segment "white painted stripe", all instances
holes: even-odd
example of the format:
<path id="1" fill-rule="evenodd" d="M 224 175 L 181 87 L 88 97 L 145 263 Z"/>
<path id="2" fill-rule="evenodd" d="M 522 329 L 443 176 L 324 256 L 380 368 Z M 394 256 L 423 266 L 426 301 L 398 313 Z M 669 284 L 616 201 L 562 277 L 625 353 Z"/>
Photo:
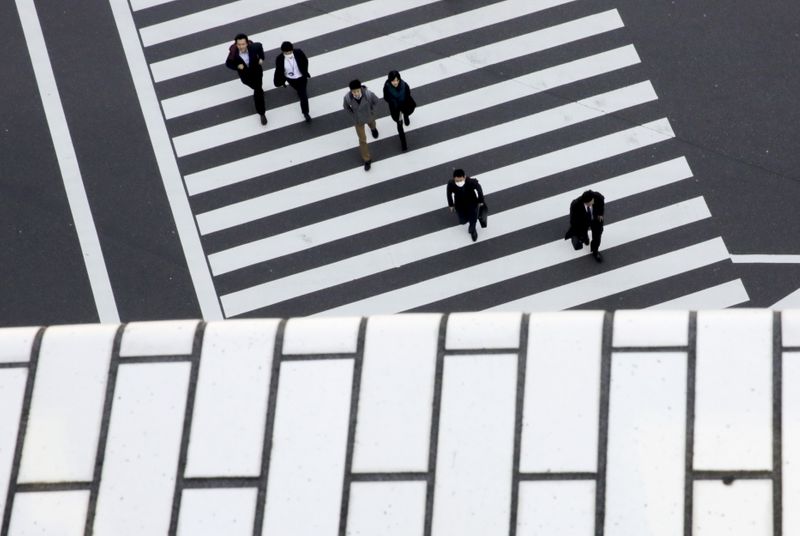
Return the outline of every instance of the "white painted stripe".
<path id="1" fill-rule="evenodd" d="M 151 7 L 164 4 L 171 2 L 176 0 L 130 0 L 131 7 L 132 11 L 137 11 Z"/>
<path id="2" fill-rule="evenodd" d="M 795 309 L 800 308 L 800 288 L 780 300 L 773 305 L 772 306 L 773 309 Z"/>
<path id="3" fill-rule="evenodd" d="M 445 536 L 457 534 L 505 534 L 509 532 L 510 507 L 512 478 L 517 369 L 517 356 L 513 354 L 496 355 L 462 355 L 445 357 L 443 374 L 435 481 L 432 532 L 432 536 Z"/>
<path id="4" fill-rule="evenodd" d="M 353 472 L 427 472 L 429 465 L 431 411 L 440 320 L 440 314 L 378 317 L 369 318 L 366 334 L 353 459 Z"/>
<path id="5" fill-rule="evenodd" d="M 244 289 L 221 297 L 227 315 L 234 315 L 288 299 L 400 266 L 462 247 L 463 228 L 451 227 L 418 238 L 390 245 L 333 263 Z M 579 153 L 586 163 L 609 156 L 604 151 L 618 154 L 665 138 L 645 125 L 554 152 L 531 160 L 529 169 L 537 169 L 545 176 L 564 170 L 565 162 L 578 165 L 570 156 Z M 534 225 L 553 218 L 562 217 L 574 191 L 553 199 L 537 202 L 492 216 L 491 236 L 496 237 L 519 230 L 521 221 Z M 617 198 L 681 180 L 691 175 L 687 164 L 685 172 L 674 173 L 662 167 L 676 165 L 672 163 L 645 168 L 643 175 L 635 172 L 593 185 L 608 191 L 615 191 Z M 626 187 L 618 187 L 617 182 L 624 183 L 628 180 L 635 181 Z M 514 216 L 524 216 L 532 220 L 518 220 Z M 616 144 L 629 144 L 623 148 Z"/>
<path id="6" fill-rule="evenodd" d="M 601 350 L 602 346 L 603 312 L 595 311 L 572 311 L 558 315 L 535 313 L 530 315 L 520 455 L 520 472 L 596 472 L 597 462 Z"/>
<path id="7" fill-rule="evenodd" d="M 215 28 L 244 19 L 267 13 L 297 4 L 297 0 L 271 0 L 267 3 L 263 0 L 238 0 L 232 2 L 152 25 L 140 29 L 140 36 L 145 47 L 154 45 L 213 28 Z"/>
<path id="8" fill-rule="evenodd" d="M 6 328 L 0 329 L 0 363 L 23 362 L 28 362 L 31 356 L 32 346 L 39 328 L 35 327 L 22 327 L 18 328 Z"/>
<path id="9" fill-rule="evenodd" d="M 724 311 L 701 311 L 697 313 L 697 349 L 694 454 L 694 469 L 699 470 L 772 470 L 772 311 L 729 310 Z"/>
<path id="10" fill-rule="evenodd" d="M 720 480 L 699 480 L 694 481 L 692 533 L 695 536 L 739 535 L 745 533 L 749 536 L 773 536 L 772 480 L 748 480 L 738 479 L 731 485 L 726 485 Z M 793 534 L 785 530 L 783 534 Z"/>
<path id="11" fill-rule="evenodd" d="M 738 279 L 714 286 L 648 307 L 648 309 L 658 309 L 662 310 L 669 309 L 678 310 L 719 309 L 723 309 L 737 305 L 749 301 L 749 297 L 741 279 Z"/>
<path id="12" fill-rule="evenodd" d="M 265 53 L 272 49 L 277 49 L 280 43 L 290 37 L 291 41 L 297 43 L 384 17 L 434 3 L 441 0 L 405 0 L 401 3 L 390 0 L 370 0 L 350 7 L 308 18 L 292 24 L 249 35 L 251 40 L 265 45 Z M 160 82 L 209 68 L 224 66 L 229 46 L 233 43 L 231 35 L 231 40 L 212 46 L 151 64 L 154 82 Z M 225 87 L 236 88 L 236 97 L 219 102 L 215 101 L 208 106 L 220 104 L 238 98 L 244 86 L 237 80 L 212 87 L 218 88 Z M 370 44 L 373 40 L 360 43 L 358 53 L 359 61 L 366 61 L 374 58 L 369 55 Z M 324 71 L 324 63 L 316 55 L 312 65 L 317 65 L 321 68 L 309 69 L 314 77 L 330 71 Z M 264 71 L 264 79 L 271 84 L 273 69 Z M 267 65 L 274 65 L 274 57 L 264 60 Z M 574 0 L 561 0 L 561 3 Z M 221 95 L 229 92 L 224 90 Z M 167 118 L 174 117 L 168 114 Z"/>
<path id="13" fill-rule="evenodd" d="M 351 482 L 346 535 L 353 536 L 379 535 L 384 536 L 423 536 L 425 519 L 426 482 L 416 481 L 412 482 Z"/>
<path id="14" fill-rule="evenodd" d="M 19 492 L 15 494 L 8 536 L 80 536 L 84 534 L 90 492 L 86 490 L 68 491 Z"/>
<path id="15" fill-rule="evenodd" d="M 550 82 L 549 87 L 553 87 L 629 65 L 635 62 L 637 57 L 634 48 L 630 46 L 603 53 L 528 75 L 528 79 L 535 83 L 537 87 L 524 87 L 513 84 L 508 85 L 511 91 L 483 88 L 491 94 L 501 94 L 509 99 L 526 94 L 532 94 L 543 89 L 543 84 Z M 198 226 L 203 235 L 268 216 L 262 204 L 244 201 L 223 207 L 198 215 Z M 433 114 L 424 119 L 431 122 L 443 121 L 456 116 L 471 113 L 480 109 L 470 102 L 462 102 L 462 99 L 446 99 L 430 107 Z M 348 129 L 344 132 L 347 144 L 352 145 L 352 132 Z M 479 106 L 496 104 L 501 101 L 487 101 Z M 397 176 L 404 174 L 403 168 L 399 168 Z M 302 150 L 302 144 L 297 144 L 298 150 Z M 325 151 L 333 151 L 330 147 Z M 408 196 L 404 200 L 411 201 Z"/>
<path id="16" fill-rule="evenodd" d="M 99 239 L 91 211 L 77 158 L 55 78 L 35 5 L 33 0 L 16 0 L 17 9 L 31 60 L 31 64 L 35 66 L 34 72 L 70 209 L 99 318 L 100 323 L 119 323 L 119 316 Z"/>
<path id="17" fill-rule="evenodd" d="M 589 481 L 525 481 L 520 483 L 516 534 L 520 536 L 563 536 L 568 534 L 572 536 L 595 536 L 595 480 Z"/>
<path id="18" fill-rule="evenodd" d="M 6 500 L 8 496 L 7 491 L 10 485 L 12 466 L 16 445 L 19 423 L 20 425 L 22 406 L 28 372 L 28 368 L 13 368 L 9 369 L 0 369 L 0 428 L 1 432 L 0 437 L 0 512 L 5 512 Z"/>
<path id="19" fill-rule="evenodd" d="M 782 430 L 782 506 L 784 534 L 800 534 L 800 389 L 796 389 L 800 382 L 800 352 L 785 352 L 782 356 Z"/>
<path id="20" fill-rule="evenodd" d="M 260 476 L 265 421 L 273 355 L 274 339 L 278 324 L 277 320 L 210 322 L 204 332 L 203 351 L 201 356 L 190 439 L 185 472 L 185 477 Z"/>
<path id="21" fill-rule="evenodd" d="M 169 530 L 189 380 L 190 363 L 160 363 L 119 365 L 106 449 L 99 489 L 93 534 L 100 536 L 115 536 L 121 533 L 150 534 L 167 534 Z"/>
<path id="22" fill-rule="evenodd" d="M 61 326 L 48 328 L 42 340 L 18 479 L 22 483 L 43 482 L 93 481 L 95 463 L 113 343 L 117 330 L 117 325 Z M 80 349 L 79 354 L 75 354 L 76 347 Z"/>
<path id="23" fill-rule="evenodd" d="M 401 312 L 481 288 L 585 256 L 585 250 L 577 251 L 561 238 L 551 242 L 455 271 L 414 284 L 373 296 L 319 313 L 323 315 L 339 315 L 358 310 L 364 315 L 394 313 Z M 703 199 L 699 197 L 618 222 L 607 226 L 603 246 L 607 249 L 622 245 L 710 217 L 710 213 Z M 519 222 L 531 223 L 526 217 L 534 218 L 535 211 L 532 204 L 524 206 L 524 211 L 517 210 L 513 218 L 519 229 Z M 501 306 L 503 311 L 522 311 L 530 309 Z M 569 202 L 561 204 L 562 217 Z M 510 218 L 512 211 L 507 211 L 503 215 Z M 462 236 L 460 240 L 465 242 L 467 237 Z M 459 240 L 457 236 L 451 240 Z"/>
<path id="24" fill-rule="evenodd" d="M 562 310 L 628 290 L 727 259 L 729 255 L 721 238 L 716 238 L 600 274 L 554 288 L 520 299 L 493 307 L 490 310 Z"/>
<path id="25" fill-rule="evenodd" d="M 198 324 L 197 320 L 170 320 L 166 321 L 153 321 L 131 322 L 125 326 L 120 345 L 120 357 L 130 357 L 164 355 L 187 355 L 192 353 Z"/>
<path id="26" fill-rule="evenodd" d="M 612 359 L 608 435 L 608 452 L 606 472 L 605 536 L 628 536 L 636 534 L 659 536 L 671 536 L 683 533 L 684 521 L 683 503 L 684 499 L 687 355 L 683 353 L 614 353 Z"/>
<path id="27" fill-rule="evenodd" d="M 263 530 L 263 534 L 290 534 L 324 536 L 338 535 L 347 442 L 353 370 L 353 359 L 285 361 L 281 364 L 280 381 L 278 390 Z"/>
<path id="28" fill-rule="evenodd" d="M 146 60 L 139 44 L 136 28 L 126 0 L 109 0 L 138 97 L 140 105 L 173 216 L 203 317 L 206 320 L 222 319 L 222 313 L 191 210 L 164 121 L 161 115 L 159 103 L 149 76 Z"/>
<path id="29" fill-rule="evenodd" d="M 177 536 L 186 536 L 208 534 L 213 534 L 229 536 L 252 536 L 257 498 L 257 488 L 227 489 L 183 489 L 177 532 Z M 205 436 L 205 441 L 211 436 Z"/>
<path id="30" fill-rule="evenodd" d="M 751 263 L 774 264 L 800 264 L 800 255 L 763 255 L 753 254 L 751 255 L 731 255 L 732 262 L 737 263 Z"/>
<path id="31" fill-rule="evenodd" d="M 390 171 L 392 177 L 401 176 L 422 165 L 428 166 L 456 159 L 465 153 L 458 143 L 477 145 L 477 137 L 482 142 L 479 150 L 484 151 L 588 120 L 657 99 L 649 80 L 575 102 L 570 103 L 452 139 L 430 145 L 415 151 L 395 156 L 380 162 L 396 164 L 389 169 L 387 165 L 380 165 L 381 173 L 370 172 L 370 184 L 384 180 Z M 242 182 L 347 150 L 354 150 L 354 129 L 352 125 L 344 129 L 186 175 L 185 180 L 189 194 L 194 195 Z M 537 72 L 454 96 L 417 108 L 417 113 L 430 125 L 470 114 L 525 97 L 535 92 L 530 86 L 538 81 Z M 393 126 L 392 118 L 387 116 L 376 121 L 378 130 L 390 131 Z M 359 187 L 365 187 L 364 171 L 359 167 Z M 317 183 L 320 179 L 302 185 Z M 342 173 L 352 174 L 352 169 Z"/>
<path id="32" fill-rule="evenodd" d="M 490 44 L 421 65 L 403 70 L 403 78 L 412 83 L 414 89 L 478 69 L 493 65 L 575 40 L 608 31 L 622 26 L 622 22 L 617 13 L 613 11 L 601 13 Z M 253 121 L 251 116 L 236 119 L 173 138 L 176 154 L 180 157 L 264 133 L 264 128 Z M 594 61 L 593 70 L 603 69 L 602 73 L 640 61 L 632 44 L 592 56 Z M 340 112 L 344 90 L 339 89 L 310 99 L 309 106 L 316 117 Z M 296 101 L 269 111 L 269 125 L 271 129 L 280 128 L 302 121 Z M 363 82 L 369 87 L 379 90 L 385 81 L 384 77 Z M 576 60 L 575 64 L 587 60 Z M 420 120 L 430 122 L 426 117 Z M 535 91 L 542 90 L 538 86 Z"/>

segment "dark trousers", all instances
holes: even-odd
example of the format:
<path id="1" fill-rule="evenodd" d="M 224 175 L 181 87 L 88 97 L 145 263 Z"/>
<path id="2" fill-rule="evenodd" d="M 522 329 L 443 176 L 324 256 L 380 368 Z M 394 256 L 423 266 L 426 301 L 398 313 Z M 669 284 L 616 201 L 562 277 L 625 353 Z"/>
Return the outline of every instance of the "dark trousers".
<path id="1" fill-rule="evenodd" d="M 571 239 L 574 249 L 577 250 L 582 249 L 584 244 L 589 244 L 591 253 L 598 253 L 603 229 L 603 223 L 595 220 L 591 222 L 590 227 L 592 234 L 591 243 L 589 240 L 588 231 L 582 236 L 572 235 Z"/>
<path id="2" fill-rule="evenodd" d="M 468 232 L 471 233 L 476 230 L 476 224 L 478 217 L 478 205 L 470 208 L 456 208 L 456 212 L 458 216 L 459 220 L 459 224 L 463 225 L 465 223 L 469 222 Z"/>
<path id="3" fill-rule="evenodd" d="M 297 93 L 300 100 L 301 110 L 303 114 L 309 114 L 309 107 L 307 91 L 307 84 L 308 80 L 304 77 L 301 77 L 296 79 L 287 78 L 287 81 L 292 88 L 294 88 Z"/>
<path id="4" fill-rule="evenodd" d="M 255 108 L 259 115 L 265 115 L 265 103 L 264 94 L 262 86 L 262 77 L 254 78 L 256 77 L 249 77 L 247 78 L 241 78 L 242 83 L 254 90 L 253 96 Z"/>
<path id="5" fill-rule="evenodd" d="M 407 143 L 405 134 L 404 129 L 403 119 L 401 117 L 396 123 L 398 135 L 401 142 L 401 146 L 403 150 L 407 150 Z"/>

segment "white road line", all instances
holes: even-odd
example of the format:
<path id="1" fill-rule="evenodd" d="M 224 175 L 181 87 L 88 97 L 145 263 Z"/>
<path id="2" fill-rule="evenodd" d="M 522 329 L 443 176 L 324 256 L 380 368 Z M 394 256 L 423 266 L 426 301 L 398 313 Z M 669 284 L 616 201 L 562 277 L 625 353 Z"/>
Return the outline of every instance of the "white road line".
<path id="1" fill-rule="evenodd" d="M 271 0 L 267 3 L 263 0 L 239 0 L 222 5 L 207 9 L 142 28 L 140 32 L 142 43 L 146 47 L 161 43 L 205 30 L 218 27 L 251 17 L 267 13 L 297 4 L 297 0 Z"/>
<path id="2" fill-rule="evenodd" d="M 780 300 L 774 304 L 771 308 L 776 309 L 791 309 L 800 308 L 800 288 Z"/>
<path id="3" fill-rule="evenodd" d="M 488 310 L 558 311 L 566 309 L 677 275 L 685 272 L 729 259 L 729 254 L 722 239 L 718 237 L 687 247 L 606 272 L 493 307 Z"/>
<path id="4" fill-rule="evenodd" d="M 737 263 L 776 264 L 800 264 L 800 255 L 780 254 L 767 254 L 763 255 L 757 254 L 749 254 L 747 255 L 731 255 L 732 262 Z"/>
<path id="5" fill-rule="evenodd" d="M 575 251 L 569 243 L 560 238 L 552 242 L 466 268 L 401 288 L 367 298 L 325 311 L 319 315 L 346 315 L 356 311 L 365 315 L 398 313 L 482 288 L 516 277 L 528 274 L 585 256 L 586 250 Z M 703 199 L 699 197 L 659 209 L 609 225 L 604 236 L 604 249 L 609 249 L 711 217 L 710 213 Z M 562 216 L 569 205 L 560 203 Z"/>
<path id="6" fill-rule="evenodd" d="M 267 261 L 408 219 L 443 207 L 443 187 L 436 187 L 421 192 L 375 205 L 347 214 L 217 252 L 209 255 L 209 263 L 215 276 L 258 263 Z M 480 179 L 487 187 L 487 194 L 491 194 L 584 165 L 590 160 L 599 160 L 597 152 L 580 153 L 576 146 L 547 155 L 533 158 L 481 174 Z M 631 188 L 638 192 L 644 187 L 656 187 L 691 177 L 691 171 L 683 157 L 645 168 L 598 183 L 597 189 L 606 192 L 614 190 L 614 197 L 618 198 Z M 606 151 L 600 158 L 612 152 L 618 154 L 632 148 L 620 145 L 630 140 L 621 140 L 619 134 L 615 137 L 608 136 L 601 150 Z M 562 209 L 560 197 L 551 206 L 557 214 Z M 492 236 L 496 236 L 497 227 L 492 225 Z M 516 229 L 513 223 L 509 230 Z M 532 168 L 537 171 L 531 176 Z"/>
<path id="7" fill-rule="evenodd" d="M 132 11 L 137 11 L 151 7 L 164 4 L 171 2 L 176 0 L 130 0 L 131 8 Z"/>
<path id="8" fill-rule="evenodd" d="M 415 90 L 425 85 L 519 57 L 616 28 L 623 24 L 614 11 L 613 16 L 604 13 L 587 17 L 497 42 L 414 67 L 403 70 L 403 78 L 411 83 Z M 232 120 L 173 138 L 176 152 L 179 157 L 265 133 L 264 128 L 249 116 Z M 309 102 L 312 114 L 316 117 L 340 112 L 344 88 L 311 98 Z M 269 128 L 273 130 L 303 121 L 297 103 L 292 103 L 269 110 Z M 601 63 L 618 59 L 610 56 L 627 55 L 634 64 L 640 61 L 632 44 L 599 54 L 594 58 Z M 386 79 L 383 77 L 363 82 L 369 87 L 379 91 Z"/>
<path id="9" fill-rule="evenodd" d="M 738 279 L 682 296 L 678 298 L 647 307 L 647 309 L 677 310 L 722 309 L 734 306 L 749 301 L 749 297 L 741 279 Z"/>
<path id="10" fill-rule="evenodd" d="M 133 18 L 126 0 L 109 0 L 131 73 L 159 169 L 198 300 L 203 318 L 207 320 L 222 319 L 222 313 L 188 200 L 174 154 L 171 149 L 170 141 L 165 124 L 161 116 L 155 91 L 147 73 L 147 66 L 143 51 L 139 45 Z"/>
<path id="11" fill-rule="evenodd" d="M 16 5 L 37 83 L 71 213 L 80 245 L 100 323 L 119 323 L 119 315 L 101 247 L 66 118 L 35 5 L 33 0 L 16 0 Z"/>
<path id="12" fill-rule="evenodd" d="M 310 66 L 312 77 L 351 67 L 355 58 L 362 63 L 367 61 L 389 56 L 418 46 L 422 46 L 443 38 L 456 35 L 511 19 L 555 5 L 566 3 L 574 0 L 547 0 L 544 4 L 527 0 L 505 0 L 500 7 L 496 4 L 432 22 L 398 32 L 348 46 L 313 58 L 313 70 Z M 162 101 L 165 117 L 169 119 L 192 112 L 239 99 L 251 95 L 252 91 L 235 79 L 227 82 L 174 97 Z M 264 70 L 264 77 L 268 86 L 273 77 L 274 69 Z M 220 49 L 217 49 L 212 66 L 221 64 L 225 58 L 220 58 Z M 408 2 L 390 2 L 394 6 L 402 6 L 404 10 Z M 287 35 L 296 35 L 281 31 L 279 42 Z M 294 41 L 301 41 L 295 36 Z"/>
<path id="13" fill-rule="evenodd" d="M 341 30 L 379 18 L 388 16 L 433 3 L 441 0 L 406 0 L 402 2 L 395 2 L 391 0 L 370 0 L 353 6 L 305 19 L 295 23 L 250 35 L 250 39 L 265 44 L 265 52 L 277 48 L 281 42 L 288 38 L 295 43 Z M 223 43 L 153 63 L 151 68 L 155 82 L 161 82 L 206 69 L 219 66 L 224 63 L 228 48 L 232 44 L 233 35 L 229 40 Z M 272 74 L 267 79 L 271 80 Z"/>
<path id="14" fill-rule="evenodd" d="M 398 267 L 463 247 L 466 240 L 463 227 L 453 226 L 424 236 L 391 245 L 279 279 L 263 283 L 222 296 L 221 300 L 228 315 L 240 314 L 286 300 Z M 496 237 L 520 230 L 520 221 L 528 225 L 536 225 L 555 218 L 563 217 L 566 205 L 583 189 L 576 190 L 493 215 L 491 226 L 482 235 Z M 658 169 L 652 175 L 643 177 L 636 172 L 597 183 L 591 186 L 601 188 L 618 199 L 680 180 L 685 177 L 680 174 L 661 176 Z"/>

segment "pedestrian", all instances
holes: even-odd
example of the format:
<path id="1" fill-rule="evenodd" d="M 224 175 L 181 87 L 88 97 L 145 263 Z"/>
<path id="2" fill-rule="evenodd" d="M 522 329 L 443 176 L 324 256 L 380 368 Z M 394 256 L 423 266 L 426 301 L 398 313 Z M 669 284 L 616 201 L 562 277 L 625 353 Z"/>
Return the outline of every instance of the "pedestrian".
<path id="1" fill-rule="evenodd" d="M 285 87 L 287 83 L 296 91 L 300 100 L 301 110 L 306 122 L 311 122 L 311 117 L 309 114 L 309 105 L 307 91 L 307 83 L 310 76 L 308 69 L 308 59 L 304 52 L 300 49 L 295 49 L 290 41 L 284 41 L 281 46 L 281 53 L 276 58 L 274 76 L 274 83 L 275 87 Z"/>
<path id="2" fill-rule="evenodd" d="M 450 212 L 456 211 L 460 225 L 469 222 L 469 226 L 468 230 L 473 242 L 477 240 L 476 222 L 478 218 L 479 209 L 484 203 L 484 198 L 482 188 L 478 180 L 474 178 L 467 177 L 463 169 L 455 169 L 453 172 L 453 178 L 447 182 L 447 200 Z"/>
<path id="3" fill-rule="evenodd" d="M 391 117 L 395 121 L 403 152 L 407 150 L 407 143 L 403 126 L 410 126 L 410 116 L 414 111 L 416 104 L 411 94 L 411 87 L 403 80 L 402 80 L 398 71 L 393 70 L 388 73 L 387 80 L 384 85 L 383 90 L 383 97 L 389 107 Z"/>
<path id="4" fill-rule="evenodd" d="M 349 83 L 349 90 L 345 95 L 343 101 L 343 108 L 352 115 L 359 142 L 359 149 L 364 165 L 365 172 L 369 170 L 372 162 L 367 143 L 365 128 L 365 124 L 369 126 L 373 138 L 377 139 L 379 135 L 376 125 L 375 114 L 375 108 L 379 101 L 378 97 L 365 86 L 356 78 Z"/>
<path id="5" fill-rule="evenodd" d="M 242 83 L 253 89 L 253 96 L 255 107 L 263 125 L 267 124 L 264 95 L 262 86 L 264 54 L 262 44 L 249 40 L 246 34 L 241 33 L 235 36 L 235 43 L 230 46 L 228 55 L 225 65 L 231 69 L 236 70 Z"/>
<path id="6" fill-rule="evenodd" d="M 570 203 L 570 226 L 565 235 L 565 240 L 570 239 L 575 250 L 579 250 L 585 245 L 590 245 L 590 253 L 598 263 L 602 261 L 602 255 L 599 251 L 604 222 L 604 197 L 599 192 L 588 190 Z M 589 238 L 589 229 L 592 235 L 591 244 Z"/>

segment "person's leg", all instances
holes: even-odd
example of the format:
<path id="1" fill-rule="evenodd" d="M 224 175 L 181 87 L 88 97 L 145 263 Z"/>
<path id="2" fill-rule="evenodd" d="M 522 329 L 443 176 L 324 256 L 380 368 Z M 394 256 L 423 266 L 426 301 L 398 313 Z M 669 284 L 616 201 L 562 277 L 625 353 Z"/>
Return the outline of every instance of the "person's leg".
<path id="1" fill-rule="evenodd" d="M 403 126 L 403 121 L 404 120 L 400 119 L 396 122 L 398 134 L 401 142 L 401 147 L 403 151 L 407 150 L 407 143 L 405 134 Z"/>
<path id="2" fill-rule="evenodd" d="M 477 234 L 476 225 L 478 217 L 478 208 L 477 206 L 469 210 L 471 211 L 468 213 L 469 219 L 469 226 L 468 231 L 473 241 L 477 241 Z"/>
<path id="3" fill-rule="evenodd" d="M 373 138 L 377 139 L 379 134 L 377 128 L 375 119 L 372 119 L 367 125 L 369 126 Z"/>
<path id="4" fill-rule="evenodd" d="M 593 254 L 598 252 L 601 240 L 603 229 L 603 222 L 592 222 L 591 227 L 592 234 L 592 238 L 591 242 L 590 249 Z"/>
<path id="5" fill-rule="evenodd" d="M 357 123 L 355 126 L 359 143 L 359 150 L 363 161 L 366 162 L 370 160 L 370 155 L 368 147 L 365 129 L 365 125 L 362 123 Z"/>
<path id="6" fill-rule="evenodd" d="M 255 108 L 259 115 L 265 115 L 265 101 L 261 77 L 256 79 L 250 79 L 242 80 L 242 82 L 253 90 L 253 96 Z"/>
<path id="7" fill-rule="evenodd" d="M 301 77 L 297 79 L 288 79 L 289 84 L 294 88 L 298 95 L 300 102 L 301 110 L 304 115 L 309 114 L 309 107 L 307 91 L 307 82 L 308 82 L 306 78 Z"/>

